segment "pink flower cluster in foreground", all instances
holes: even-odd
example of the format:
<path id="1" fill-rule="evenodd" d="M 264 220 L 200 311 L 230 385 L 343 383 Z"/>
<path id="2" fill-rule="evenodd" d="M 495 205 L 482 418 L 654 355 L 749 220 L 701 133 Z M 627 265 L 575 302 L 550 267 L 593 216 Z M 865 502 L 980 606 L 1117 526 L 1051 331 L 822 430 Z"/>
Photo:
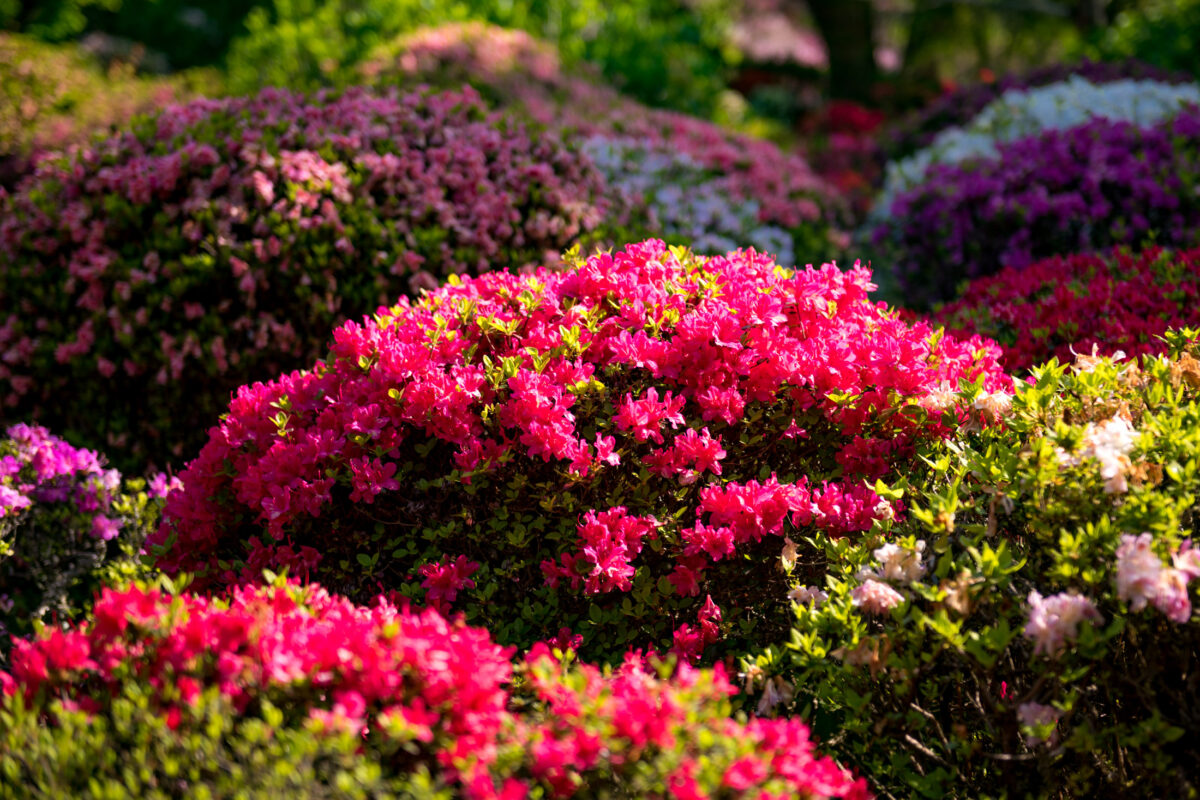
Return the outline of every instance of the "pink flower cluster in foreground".
<path id="1" fill-rule="evenodd" d="M 170 729 L 184 731 L 202 694 L 216 691 L 240 717 L 256 714 L 257 698 L 268 698 L 284 715 L 284 724 L 362 735 L 364 759 L 389 740 L 408 747 L 407 770 L 416 762 L 468 798 L 572 797 L 583 787 L 598 792 L 647 778 L 668 788 L 667 797 L 689 800 L 717 795 L 735 797 L 868 798 L 866 784 L 813 750 L 807 727 L 798 720 L 755 720 L 745 723 L 730 719 L 727 698 L 736 692 L 722 670 L 696 670 L 682 664 L 672 677 L 663 677 L 646 659 L 632 654 L 614 674 L 557 660 L 543 644 L 515 667 L 528 676 L 527 696 L 515 697 L 507 686 L 514 674 L 513 651 L 494 644 L 486 631 L 447 621 L 436 612 L 412 613 L 380 598 L 370 607 L 356 606 L 313 585 L 236 589 L 225 602 L 186 594 L 173 598 L 151 589 L 105 590 L 87 626 L 48 630 L 34 641 L 17 641 L 10 673 L 0 672 L 0 696 L 22 695 L 41 715 L 52 716 L 51 698 L 90 714 L 107 715 L 127 681 L 147 686 Z"/>
<path id="2" fill-rule="evenodd" d="M 324 530 L 340 526 L 342 541 L 354 534 L 355 497 L 371 503 L 371 519 L 407 520 L 414 482 L 427 479 L 468 486 L 485 476 L 492 485 L 520 475 L 552 476 L 552 490 L 593 498 L 579 511 L 577 543 L 564 549 L 549 538 L 530 566 L 545 580 L 596 595 L 629 589 L 656 537 L 653 563 L 681 596 L 701 596 L 706 570 L 790 524 L 839 536 L 870 529 L 875 520 L 902 513 L 900 505 L 883 502 L 865 483 L 904 461 L 923 438 L 947 436 L 958 421 L 980 420 L 980 412 L 945 401 L 945 387 L 975 381 L 988 393 L 1012 388 L 988 342 L 942 338 L 924 324 L 911 327 L 868 299 L 869 274 L 864 268 L 784 270 L 752 250 L 701 259 L 653 240 L 594 257 L 565 271 L 523 276 L 496 273 L 462 281 L 335 330 L 330 355 L 312 371 L 291 373 L 269 383 L 242 387 L 206 447 L 183 475 L 186 491 L 171 498 L 153 544 L 172 546 L 160 556 L 162 569 L 200 573 L 207 584 L 255 580 L 263 568 L 291 567 L 294 574 L 323 574 Z M 740 442 L 762 433 L 754 421 L 768 412 L 779 426 L 780 472 L 798 470 L 815 446 L 853 450 L 837 482 L 755 477 L 765 465 Z M 661 484 L 689 492 L 679 513 L 665 514 L 661 489 L 604 504 L 603 487 L 636 478 L 644 467 Z M 505 560 L 490 541 L 446 548 L 489 571 Z M 446 565 L 423 571 L 429 592 L 438 585 Z M 476 530 L 495 507 L 471 510 Z M 394 564 L 402 575 L 430 562 Z M 404 525 L 433 525 L 418 515 Z M 221 559 L 240 565 L 240 572 L 218 565 Z M 453 597 L 439 587 L 437 601 Z"/>

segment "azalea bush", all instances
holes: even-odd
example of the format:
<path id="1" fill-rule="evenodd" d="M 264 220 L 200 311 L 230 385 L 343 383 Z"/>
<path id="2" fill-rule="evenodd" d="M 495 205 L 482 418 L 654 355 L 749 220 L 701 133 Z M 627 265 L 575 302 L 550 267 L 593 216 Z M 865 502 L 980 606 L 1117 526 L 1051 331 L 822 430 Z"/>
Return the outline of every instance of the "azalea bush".
<path id="1" fill-rule="evenodd" d="M 1200 325 L 1200 251 L 1151 248 L 1136 254 L 1125 251 L 1053 257 L 1021 269 L 1009 269 L 971 283 L 960 299 L 941 308 L 934 318 L 949 330 L 964 335 L 979 334 L 997 341 L 1005 351 L 1001 361 L 1010 372 L 1023 372 L 1052 358 L 1068 364 L 1076 353 L 1110 355 L 1119 351 L 1129 357 L 1166 352 L 1167 346 L 1162 336 L 1168 329 Z"/>
<path id="2" fill-rule="evenodd" d="M 424 28 L 380 47 L 359 71 L 364 81 L 391 86 L 456 86 L 469 82 L 495 105 L 561 132 L 564 137 L 579 141 L 615 191 L 614 204 L 632 207 L 631 219 L 643 224 L 645 232 L 714 255 L 744 245 L 777 255 L 781 263 L 791 265 L 798 256 L 827 260 L 840 255 L 847 245 L 848 208 L 839 191 L 816 174 L 804 157 L 757 138 L 731 133 L 707 121 L 679 113 L 649 109 L 619 94 L 588 70 L 565 68 L 553 48 L 526 33 L 475 23 Z"/>
<path id="3" fill-rule="evenodd" d="M 978 339 L 959 341 L 921 324 L 911 327 L 866 296 L 871 287 L 866 269 L 785 269 L 750 250 L 705 259 L 653 240 L 526 277 L 495 273 L 462 281 L 335 330 L 329 355 L 313 369 L 240 389 L 210 441 L 182 475 L 185 491 L 172 496 L 152 543 L 162 569 L 197 573 L 202 589 L 257 580 L 266 567 L 313 579 L 360 600 L 386 587 L 422 603 L 462 611 L 505 643 L 527 646 L 567 627 L 582 635 L 588 656 L 619 658 L 628 646 L 670 648 L 690 659 L 722 637 L 745 643 L 779 630 L 781 563 L 802 535 L 856 536 L 880 517 L 904 513 L 871 490 L 874 480 L 910 467 L 914 446 L 988 413 L 948 401 L 961 382 L 987 397 L 1002 394 L 1009 380 L 997 366 L 994 345 Z"/>
<path id="4" fill-rule="evenodd" d="M 313 585 L 301 587 L 277 581 L 272 587 L 235 590 L 226 601 L 139 587 L 103 593 L 90 624 L 17 643 L 11 673 L 2 673 L 0 763 L 5 797 L 16 787 L 56 795 L 102 794 L 107 797 L 162 797 L 203 792 L 217 796 L 285 790 L 302 797 L 455 796 L 508 798 L 593 796 L 732 797 L 868 798 L 866 784 L 814 751 L 806 726 L 798 720 L 734 720 L 728 698 L 736 692 L 722 671 L 658 666 L 633 656 L 613 673 L 575 662 L 568 647 L 538 646 L 523 660 L 493 642 L 486 631 L 447 621 L 434 611 L 415 613 L 380 598 L 370 607 L 356 606 Z"/>
<path id="5" fill-rule="evenodd" d="M 1020 269 L 1048 256 L 1102 250 L 1118 244 L 1136 246 L 1152 241 L 1161 245 L 1181 247 L 1196 244 L 1200 218 L 1200 108 L 1193 107 L 1149 129 L 1101 118 L 1064 131 L 1051 131 L 998 146 L 997 157 L 972 159 L 959 165 L 933 165 L 923 184 L 896 197 L 889 217 L 873 228 L 871 237 L 906 302 L 917 308 L 955 297 L 964 282 L 996 273 L 1005 266 Z"/>
<path id="6" fill-rule="evenodd" d="M 996 158 L 1002 144 L 1052 131 L 1077 127 L 1095 119 L 1130 122 L 1144 129 L 1178 113 L 1185 107 L 1200 105 L 1200 87 L 1195 84 L 1173 84 L 1150 80 L 1119 80 L 1096 85 L 1075 74 L 1061 82 L 1025 90 L 1010 90 L 1001 95 L 965 124 L 943 130 L 924 148 L 907 157 L 887 163 L 885 181 L 872 212 L 872 219 L 877 222 L 892 213 L 898 196 L 919 186 L 931 177 L 930 168 L 937 164 L 959 164 L 972 159 Z"/>
<path id="7" fill-rule="evenodd" d="M 18 34 L 0 32 L 0 185 L 11 185 L 30 168 L 34 155 L 84 142 L 91 134 L 128 121 L 131 117 L 189 97 L 218 84 L 214 75 L 206 72 L 194 72 L 168 78 L 134 77 L 132 68 L 124 69 L 118 66 L 106 71 L 78 50 L 43 43 Z"/>
<path id="8" fill-rule="evenodd" d="M 1172 72 L 1133 58 L 1124 57 L 1112 61 L 1085 60 L 1072 64 L 1054 64 L 1022 73 L 1009 74 L 992 81 L 971 83 L 950 90 L 899 120 L 882 138 L 883 147 L 893 159 L 904 158 L 930 145 L 938 134 L 947 129 L 965 126 L 989 105 L 1007 93 L 1027 93 L 1030 89 L 1062 83 L 1076 76 L 1096 86 L 1119 81 L 1152 81 L 1163 84 L 1191 83 L 1193 77 L 1185 73 Z"/>
<path id="9" fill-rule="evenodd" d="M 434 285 L 448 275 L 540 263 L 596 232 L 606 211 L 603 180 L 580 156 L 553 137 L 489 116 L 476 93 L 411 94 L 354 92 L 308 98 L 268 89 L 255 97 L 195 102 L 140 121 L 128 132 L 42 163 L 13 195 L 0 198 L 0 304 L 10 311 L 0 321 L 0 399 L 10 414 L 36 418 L 84 445 L 104 447 L 120 467 L 148 458 L 159 464 L 192 456 L 236 386 L 310 364 L 323 350 L 333 325 Z"/>
<path id="10" fill-rule="evenodd" d="M 273 2 L 251 12 L 246 21 L 246 34 L 233 42 L 228 61 L 232 85 L 243 92 L 267 84 L 305 90 L 354 82 L 356 71 L 376 47 L 422 26 L 473 21 L 524 31 L 543 39 L 571 68 L 586 63 L 609 83 L 641 101 L 708 116 L 716 108 L 735 56 L 727 38 L 733 3 L 728 0 L 700 0 L 686 4 L 665 0 L 601 2 L 597 0 L 519 0 L 502 4 L 480 0 L 374 0 L 355 2 L 298 2 Z"/>
<path id="11" fill-rule="evenodd" d="M 1192 744 L 1199 731 L 1194 677 L 1189 667 L 1200 654 L 1200 626 L 1192 607 L 1200 575 L 1196 502 L 1200 479 L 1200 330 L 1170 333 L 1170 355 L 1128 360 L 1083 355 L 1073 363 L 1050 362 L 1018 385 L 1002 425 L 967 432 L 928 453 L 933 473 L 919 484 L 889 487 L 910 502 L 907 520 L 881 521 L 870 536 L 824 543 L 827 572 L 822 581 L 795 580 L 788 595 L 795 600 L 792 640 L 784 647 L 768 648 L 743 666 L 762 693 L 759 706 L 812 714 L 816 733 L 838 732 L 829 742 L 835 755 L 872 776 L 881 793 L 905 797 L 1134 796 L 1192 796 L 1200 785 Z"/>
<path id="12" fill-rule="evenodd" d="M 8 651 L 10 635 L 28 635 L 37 622 L 76 619 L 84 613 L 102 584 L 127 581 L 147 573 L 139 559 L 140 548 L 158 519 L 163 499 L 179 482 L 157 474 L 148 482 L 140 478 L 123 478 L 117 470 L 105 468 L 104 459 L 95 452 L 75 447 L 41 427 L 21 423 L 9 426 L 0 442 L 0 661 Z"/>

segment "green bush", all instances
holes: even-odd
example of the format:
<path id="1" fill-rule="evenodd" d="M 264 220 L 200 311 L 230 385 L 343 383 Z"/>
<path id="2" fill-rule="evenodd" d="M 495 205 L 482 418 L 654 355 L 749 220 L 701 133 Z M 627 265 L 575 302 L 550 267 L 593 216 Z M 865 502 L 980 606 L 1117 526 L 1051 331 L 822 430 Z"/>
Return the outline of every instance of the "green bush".
<path id="1" fill-rule="evenodd" d="M 1104 59 L 1117 60 L 1133 57 L 1162 68 L 1187 72 L 1200 77 L 1200 50 L 1196 47 L 1200 38 L 1200 3 L 1196 0 L 1152 0 L 1120 13 L 1109 27 L 1102 30 L 1092 51 Z"/>
<path id="2" fill-rule="evenodd" d="M 823 585 L 794 587 L 796 603 L 791 644 L 766 650 L 744 664 L 749 676 L 768 685 L 759 709 L 790 699 L 790 707 L 812 714 L 816 734 L 838 732 L 828 742 L 838 757 L 873 777 L 882 793 L 907 797 L 1196 797 L 1200 782 L 1195 750 L 1200 714 L 1194 667 L 1200 654 L 1200 621 L 1192 612 L 1193 580 L 1200 575 L 1200 518 L 1195 507 L 1200 478 L 1200 330 L 1169 334 L 1171 357 L 1148 357 L 1137 363 L 1082 356 L 1072 365 L 1049 364 L 1034 370 L 1034 382 L 1019 385 L 1004 426 L 963 434 L 929 452 L 930 478 L 905 489 L 911 504 L 907 521 L 881 522 L 870 538 L 824 544 L 828 572 Z"/>
<path id="3" fill-rule="evenodd" d="M 128 121 L 132 116 L 209 91 L 219 90 L 218 76 L 208 71 L 196 71 L 170 78 L 135 78 L 130 68 L 117 66 L 107 71 L 73 47 L 44 44 L 24 35 L 0 32 L 0 183 L 10 183 L 27 169 L 30 157 L 37 152 L 60 149 L 83 142 L 92 135 Z"/>
<path id="4" fill-rule="evenodd" d="M 358 64 L 379 45 L 420 26 L 475 20 L 526 30 L 552 42 L 569 65 L 591 61 L 611 83 L 644 102 L 706 115 L 712 112 L 725 85 L 727 68 L 733 56 L 725 39 L 729 0 L 706 0 L 685 4 L 668 0 L 605 3 L 600 0 L 526 0 L 501 4 L 478 0 L 276 0 L 270 8 L 256 8 L 246 19 L 247 34 L 233 42 L 227 63 L 233 89 L 246 92 L 267 84 L 307 90 L 352 81 Z"/>

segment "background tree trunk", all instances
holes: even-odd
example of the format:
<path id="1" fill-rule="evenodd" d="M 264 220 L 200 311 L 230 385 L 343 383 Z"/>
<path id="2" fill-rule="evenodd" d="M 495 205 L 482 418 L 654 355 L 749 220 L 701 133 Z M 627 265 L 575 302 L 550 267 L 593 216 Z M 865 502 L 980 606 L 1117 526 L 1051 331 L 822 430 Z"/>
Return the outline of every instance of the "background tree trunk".
<path id="1" fill-rule="evenodd" d="M 875 59 L 874 9 L 870 0 L 808 0 L 808 8 L 828 51 L 830 79 L 830 97 L 866 102 L 872 100 L 872 90 L 878 78 L 878 71 Z M 799 0 L 786 0 L 785 5 L 799 2 Z"/>

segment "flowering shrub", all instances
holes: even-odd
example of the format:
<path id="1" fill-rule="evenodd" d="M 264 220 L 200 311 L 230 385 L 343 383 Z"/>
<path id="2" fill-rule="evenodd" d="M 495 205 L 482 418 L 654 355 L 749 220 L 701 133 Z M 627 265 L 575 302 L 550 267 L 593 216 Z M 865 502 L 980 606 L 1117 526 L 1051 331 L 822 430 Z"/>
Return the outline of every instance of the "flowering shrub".
<path id="1" fill-rule="evenodd" d="M 354 83 L 356 71 L 381 42 L 387 42 L 422 25 L 439 25 L 474 20 L 470 25 L 492 24 L 527 31 L 549 40 L 548 45 L 572 67 L 586 63 L 609 83 L 644 102 L 709 116 L 718 105 L 728 77 L 731 53 L 727 33 L 735 5 L 731 0 L 699 0 L 684 6 L 672 0 L 517 0 L 500 4 L 489 0 L 371 0 L 355 3 L 341 1 L 303 8 L 276 1 L 250 12 L 246 20 L 245 33 L 233 43 L 227 62 L 234 89 L 248 92 L 266 84 L 299 89 Z"/>
<path id="2" fill-rule="evenodd" d="M 493 643 L 486 631 L 449 622 L 432 610 L 417 615 L 379 598 L 371 607 L 357 607 L 314 586 L 235 590 L 228 602 L 187 595 L 173 597 L 139 587 L 102 595 L 90 625 L 17 643 L 11 674 L 2 673 L 0 764 L 8 785 L 66 797 L 100 785 L 112 787 L 104 796 L 134 796 L 170 785 L 208 788 L 213 795 L 285 787 L 305 797 L 326 796 L 335 787 L 351 796 L 454 796 L 500 798 L 597 796 L 736 797 L 867 798 L 866 785 L 815 752 L 800 720 L 739 722 L 729 717 L 732 689 L 722 670 L 698 671 L 683 665 L 672 677 L 633 657 L 615 673 L 603 673 L 541 645 L 514 668 L 511 651 Z M 515 671 L 524 681 L 508 688 Z"/>
<path id="3" fill-rule="evenodd" d="M 836 189 L 819 178 L 801 155 L 784 152 L 770 142 L 730 133 L 707 121 L 674 112 L 649 109 L 622 96 L 586 70 L 565 71 L 552 47 L 524 33 L 473 23 L 421 29 L 382 48 L 361 68 L 364 81 L 401 86 L 429 83 L 438 86 L 458 86 L 468 81 L 493 103 L 584 141 L 584 147 L 619 194 L 614 203 L 634 208 L 633 219 L 644 222 L 646 235 L 660 236 L 707 253 L 719 253 L 748 244 L 777 255 L 781 263 L 792 264 L 796 254 L 808 253 L 831 259 L 845 247 L 845 204 Z"/>
<path id="4" fill-rule="evenodd" d="M 115 469 L 105 469 L 103 459 L 93 451 L 76 448 L 40 427 L 18 424 L 9 427 L 0 443 L 0 660 L 8 651 L 8 635 L 27 635 L 35 623 L 55 616 L 69 620 L 89 605 L 100 585 L 135 577 L 143 572 L 137 558 L 146 536 L 157 520 L 162 498 L 178 484 L 159 474 L 148 485 L 142 479 L 124 480 Z"/>
<path id="5" fill-rule="evenodd" d="M 888 162 L 884 184 L 872 212 L 872 219 L 877 222 L 890 214 L 898 196 L 923 184 L 934 164 L 957 164 L 973 159 L 997 157 L 999 145 L 1051 131 L 1076 127 L 1095 119 L 1129 122 L 1145 129 L 1177 113 L 1185 106 L 1200 104 L 1200 86 L 1193 84 L 1174 85 L 1147 80 L 1121 80 L 1095 85 L 1078 76 L 1072 76 L 1065 81 L 1034 89 L 1007 91 L 962 127 L 949 128 L 939 133 L 927 147 L 905 158 Z"/>
<path id="6" fill-rule="evenodd" d="M 27 414 L 131 461 L 135 454 L 161 460 L 193 454 L 232 387 L 288 369 L 311 365 L 333 324 L 457 273 L 535 263 L 595 230 L 605 209 L 602 178 L 557 140 L 487 116 L 475 93 L 375 95 L 361 91 L 307 99 L 270 89 L 252 98 L 195 102 L 138 123 L 133 130 L 66 157 L 44 161 L 14 195 L 0 198 L 0 303 L 11 312 L 0 321 L 0 400 L 15 413 Z"/>
<path id="7" fill-rule="evenodd" d="M 1023 74 L 1010 74 L 990 82 L 973 83 L 945 93 L 893 126 L 882 143 L 892 159 L 903 158 L 930 145 L 939 133 L 949 128 L 965 126 L 988 106 L 1008 92 L 1026 92 L 1031 89 L 1060 83 L 1076 77 L 1096 86 L 1119 81 L 1152 81 L 1164 84 L 1188 83 L 1192 76 L 1157 68 L 1145 62 L 1127 58 L 1112 62 L 1105 62 L 1085 60 L 1075 64 L 1055 64 L 1039 68 Z"/>
<path id="8" fill-rule="evenodd" d="M 1073 360 L 1073 352 L 1086 354 L 1123 352 L 1128 357 L 1165 352 L 1167 346 L 1160 337 L 1167 329 L 1200 325 L 1200 250 L 1168 251 L 1153 247 L 1135 255 L 1123 252 L 1100 255 L 1074 255 L 1047 259 L 1023 269 L 1005 269 L 996 275 L 970 283 L 962 298 L 940 309 L 934 318 L 948 329 L 966 335 L 976 333 L 996 340 L 1004 350 L 1003 363 L 1011 372 L 1025 371 L 1054 357 L 1065 364 Z"/>
<path id="9" fill-rule="evenodd" d="M 931 446 L 932 474 L 918 485 L 889 487 L 910 499 L 907 519 L 881 522 L 872 536 L 826 544 L 827 576 L 814 587 L 808 575 L 794 588 L 795 622 L 791 647 L 769 649 L 744 664 L 748 677 L 775 688 L 759 704 L 819 712 L 815 732 L 838 730 L 835 756 L 872 776 L 881 791 L 896 796 L 1190 796 L 1200 784 L 1193 743 L 1198 730 L 1197 699 L 1189 666 L 1200 654 L 1200 624 L 1191 607 L 1200 583 L 1200 521 L 1195 506 L 1200 476 L 1200 330 L 1170 333 L 1171 353 L 1132 361 L 1086 356 L 1071 364 L 1035 368 L 1031 383 L 1019 383 L 1002 425 L 959 435 L 953 447 Z"/>
<path id="10" fill-rule="evenodd" d="M 137 78 L 117 68 L 106 74 L 84 56 L 67 48 L 45 44 L 17 34 L 0 32 L 0 185 L 10 184 L 27 169 L 34 154 L 83 142 L 86 137 L 115 123 L 123 123 L 135 114 L 151 110 L 195 94 L 200 85 L 211 85 L 214 77 L 204 73 L 193 73 L 168 79 Z"/>
<path id="11" fill-rule="evenodd" d="M 1200 111 L 1194 107 L 1149 129 L 1103 119 L 1062 131 L 1053 131 L 998 146 L 998 157 L 932 167 L 924 184 L 895 198 L 891 216 L 873 229 L 872 239 L 884 254 L 906 300 L 917 307 L 955 296 L 960 282 L 992 274 L 1007 266 L 1019 269 L 1050 255 L 1095 251 L 1117 244 L 1139 245 L 1151 239 L 1164 246 L 1185 246 L 1196 243 L 1200 215 Z"/>
<path id="12" fill-rule="evenodd" d="M 864 268 L 789 271 L 750 250 L 708 259 L 650 241 L 529 277 L 495 273 L 463 281 L 335 331 L 330 354 L 312 370 L 242 388 L 199 456 L 182 476 L 186 491 L 172 497 L 153 542 L 166 571 L 198 572 L 204 587 L 255 580 L 265 567 L 313 577 L 355 598 L 374 596 L 380 584 L 429 603 L 462 611 L 506 643 L 527 645 L 567 627 L 584 635 L 586 652 L 617 658 L 628 646 L 668 646 L 690 656 L 721 627 L 737 640 L 769 635 L 779 616 L 759 602 L 782 583 L 779 561 L 785 535 L 846 535 L 869 529 L 880 514 L 900 513 L 869 489 L 869 482 L 907 466 L 916 443 L 946 435 L 961 421 L 947 397 L 961 381 L 998 396 L 1008 384 L 989 343 L 948 339 L 921 323 L 911 328 L 868 298 L 869 274 Z"/>

